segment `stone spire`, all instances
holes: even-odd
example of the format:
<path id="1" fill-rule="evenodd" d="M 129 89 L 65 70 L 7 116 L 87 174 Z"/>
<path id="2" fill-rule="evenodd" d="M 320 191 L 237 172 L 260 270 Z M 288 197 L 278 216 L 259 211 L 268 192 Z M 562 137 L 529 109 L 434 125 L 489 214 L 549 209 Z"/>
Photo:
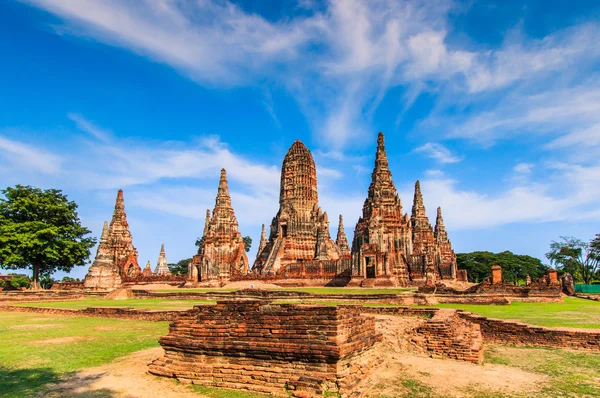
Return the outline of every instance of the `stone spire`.
<path id="1" fill-rule="evenodd" d="M 421 191 L 420 184 L 418 179 L 415 184 L 414 198 L 413 202 L 412 211 L 412 218 L 426 217 L 426 211 Z"/>
<path id="2" fill-rule="evenodd" d="M 265 226 L 266 225 L 262 224 L 261 237 L 258 250 L 258 253 L 261 253 L 265 246 L 267 245 L 268 241 L 267 239 Z"/>
<path id="3" fill-rule="evenodd" d="M 161 249 L 157 263 L 157 265 L 155 269 L 154 274 L 159 275 L 171 275 L 171 273 L 169 269 L 167 264 L 168 264 L 165 253 L 164 244 L 161 244 Z"/>
<path id="4" fill-rule="evenodd" d="M 119 190 L 117 196 L 111 221 L 109 226 L 105 221 L 96 256 L 93 263 L 88 272 L 84 281 L 84 286 L 91 289 L 110 290 L 119 287 L 122 281 L 122 277 L 134 278 L 141 274 L 142 271 L 138 263 L 138 254 L 132 242 L 132 236 L 130 232 L 125 211 L 123 191 Z"/>
<path id="5" fill-rule="evenodd" d="M 206 223 L 199 247 L 198 254 L 193 258 L 192 265 L 197 271 L 193 271 L 194 278 L 201 280 L 219 279 L 228 280 L 232 275 L 247 274 L 248 270 L 248 262 L 245 250 L 245 245 L 241 234 L 238 230 L 238 223 L 231 202 L 225 168 L 222 169 L 214 208 L 212 214 L 208 209 L 206 215 Z"/>
<path id="6" fill-rule="evenodd" d="M 209 225 L 211 217 L 211 213 L 209 209 L 206 210 L 205 225 L 203 233 L 203 236 L 205 236 L 208 232 Z"/>
<path id="7" fill-rule="evenodd" d="M 232 208 L 231 204 L 231 200 L 228 187 L 228 183 L 226 174 L 226 170 L 223 168 L 221 171 L 220 180 L 215 205 L 215 209 L 220 208 L 225 208 L 230 209 Z"/>
<path id="8" fill-rule="evenodd" d="M 442 216 L 442 211 L 441 207 L 438 207 L 437 210 L 436 224 L 434 230 L 434 236 L 436 240 L 436 242 L 445 242 L 449 241 L 447 232 L 444 223 Z"/>
<path id="9" fill-rule="evenodd" d="M 343 256 L 344 255 L 348 255 L 350 254 L 350 250 L 346 235 L 345 233 L 343 221 L 343 217 L 340 213 L 339 218 L 338 231 L 337 233 L 336 244 L 339 248 Z"/>

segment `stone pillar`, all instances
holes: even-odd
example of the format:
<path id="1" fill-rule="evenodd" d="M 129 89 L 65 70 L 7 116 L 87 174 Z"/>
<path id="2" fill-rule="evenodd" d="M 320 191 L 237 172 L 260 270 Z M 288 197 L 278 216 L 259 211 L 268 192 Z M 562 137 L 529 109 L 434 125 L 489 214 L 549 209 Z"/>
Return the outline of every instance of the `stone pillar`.
<path id="1" fill-rule="evenodd" d="M 491 268 L 491 283 L 494 284 L 498 284 L 502 283 L 502 270 L 500 266 L 498 265 L 493 265 Z"/>
<path id="2" fill-rule="evenodd" d="M 558 278 L 557 271 L 553 269 L 550 269 L 546 271 L 546 273 L 549 286 L 550 285 L 556 285 L 560 283 L 558 280 Z"/>

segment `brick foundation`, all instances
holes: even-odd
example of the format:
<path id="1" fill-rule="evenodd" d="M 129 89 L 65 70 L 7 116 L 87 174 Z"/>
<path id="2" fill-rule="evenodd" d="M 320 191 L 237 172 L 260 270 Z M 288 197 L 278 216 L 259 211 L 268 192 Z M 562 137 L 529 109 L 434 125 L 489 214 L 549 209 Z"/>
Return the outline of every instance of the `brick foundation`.
<path id="1" fill-rule="evenodd" d="M 600 332 L 596 330 L 557 328 L 548 328 L 530 325 L 522 323 L 490 318 L 463 311 L 458 311 L 458 315 L 463 319 L 469 322 L 479 325 L 485 342 L 508 344 L 512 344 L 520 346 L 556 347 L 600 351 Z"/>
<path id="2" fill-rule="evenodd" d="M 375 332 L 375 322 L 373 317 L 360 315 L 361 308 L 354 306 L 317 306 L 275 305 L 266 300 L 218 301 L 217 306 L 198 306 L 187 312 L 170 325 L 170 333 L 159 340 L 165 351 L 165 355 L 151 364 L 149 370 L 152 374 L 176 378 L 182 382 L 229 388 L 244 389 L 281 394 L 287 389 L 293 396 L 313 396 L 329 391 L 333 393 L 347 394 L 353 391 L 358 383 L 364 379 L 379 360 L 370 354 L 370 349 L 382 336 Z"/>
<path id="3" fill-rule="evenodd" d="M 434 313 L 433 317 L 417 328 L 417 335 L 412 339 L 416 344 L 433 357 L 447 358 L 471 362 L 478 364 L 482 364 L 484 354 L 482 333 L 478 324 L 470 322 L 460 318 L 456 310 L 450 310 L 442 309 Z"/>
<path id="4" fill-rule="evenodd" d="M 161 321 L 166 321 L 170 322 L 176 319 L 179 315 L 186 311 L 176 310 L 139 310 L 129 307 L 89 307 L 81 310 L 73 309 L 16 306 L 0 306 L 0 311 L 15 312 L 24 312 L 66 316 L 82 316 L 106 318 L 128 319 L 160 322 Z"/>

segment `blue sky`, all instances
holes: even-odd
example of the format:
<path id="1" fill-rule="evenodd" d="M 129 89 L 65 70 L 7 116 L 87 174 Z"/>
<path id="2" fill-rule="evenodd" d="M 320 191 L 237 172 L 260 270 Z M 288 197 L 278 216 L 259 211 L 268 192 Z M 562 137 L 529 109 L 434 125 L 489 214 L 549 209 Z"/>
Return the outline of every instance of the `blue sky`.
<path id="1" fill-rule="evenodd" d="M 279 167 L 292 141 L 300 138 L 311 150 L 317 163 L 320 203 L 334 221 L 341 212 L 350 239 L 370 181 L 377 131 L 384 131 L 391 171 L 407 212 L 411 209 L 413 183 L 419 178 L 431 221 L 440 204 L 456 252 L 509 250 L 542 258 L 551 240 L 567 234 L 587 240 L 599 232 L 600 202 L 600 2 L 528 1 L 431 2 L 338 0 L 327 2 L 225 1 L 25 0 L 0 3 L 0 185 L 28 184 L 44 188 L 59 188 L 79 204 L 82 221 L 98 237 L 104 220 L 110 220 L 117 190 L 124 189 L 127 214 L 142 266 L 149 259 L 154 266 L 163 242 L 170 263 L 193 255 L 195 239 L 202 233 L 205 209 L 214 207 L 220 168 L 227 168 L 234 208 L 243 234 L 252 236 L 255 244 L 249 256 L 253 261 L 262 223 L 269 225 L 278 208 Z M 71 274 L 82 278 L 86 270 L 80 267 Z"/>

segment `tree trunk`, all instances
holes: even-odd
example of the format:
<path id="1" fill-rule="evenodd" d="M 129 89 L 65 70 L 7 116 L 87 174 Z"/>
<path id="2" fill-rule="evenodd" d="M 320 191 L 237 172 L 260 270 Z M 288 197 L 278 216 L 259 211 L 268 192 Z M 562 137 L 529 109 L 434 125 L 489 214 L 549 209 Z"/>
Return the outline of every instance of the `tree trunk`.
<path id="1" fill-rule="evenodd" d="M 40 288 L 40 274 L 41 264 L 39 263 L 34 263 L 33 266 L 33 278 L 31 286 L 32 291 L 33 290 L 39 290 Z"/>

